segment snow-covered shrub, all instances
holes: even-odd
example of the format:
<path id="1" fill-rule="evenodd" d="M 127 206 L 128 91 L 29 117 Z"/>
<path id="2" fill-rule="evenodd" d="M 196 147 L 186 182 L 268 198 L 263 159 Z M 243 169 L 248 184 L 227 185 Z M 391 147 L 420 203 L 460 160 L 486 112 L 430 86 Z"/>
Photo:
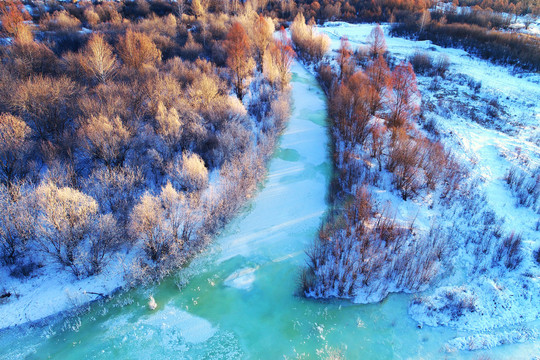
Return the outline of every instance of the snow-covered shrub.
<path id="1" fill-rule="evenodd" d="M 505 175 L 504 179 L 512 191 L 512 192 L 517 199 L 517 203 L 523 206 L 530 207 L 538 213 L 540 213 L 540 167 L 528 173 L 515 166 L 509 169 Z"/>
<path id="2" fill-rule="evenodd" d="M 363 187 L 357 193 L 352 203 L 348 204 L 343 214 L 336 214 L 320 228 L 319 239 L 308 252 L 308 267 L 302 277 L 304 295 L 315 297 L 337 297 L 354 298 L 360 302 L 381 300 L 391 291 L 417 291 L 426 287 L 436 276 L 439 268 L 440 256 L 444 253 L 443 246 L 445 240 L 435 231 L 422 238 L 415 237 L 412 233 L 412 226 L 404 226 L 398 223 L 390 208 L 382 210 L 379 216 L 373 216 L 377 211 L 371 202 L 369 192 Z"/>
<path id="3" fill-rule="evenodd" d="M 188 191 L 200 191 L 208 186 L 208 171 L 202 158 L 197 154 L 184 152 L 183 154 L 177 156 L 173 164 L 169 167 L 168 172 L 175 186 Z"/>
<path id="4" fill-rule="evenodd" d="M 138 168 L 118 167 L 113 168 L 101 167 L 94 170 L 87 179 L 83 182 L 83 187 L 85 192 L 93 197 L 99 203 L 101 213 L 112 213 L 118 219 L 121 224 L 126 224 L 129 213 L 136 199 L 140 196 L 144 184 L 142 172 Z"/>
<path id="5" fill-rule="evenodd" d="M 438 325 L 437 320 L 442 321 L 455 321 L 468 313 L 475 312 L 477 308 L 477 297 L 470 288 L 464 286 L 462 287 L 444 287 L 437 290 L 435 294 L 429 297 L 417 297 L 413 299 L 409 311 L 411 312 L 427 314 L 431 322 L 427 324 L 433 326 Z M 432 314 L 436 314 L 436 316 L 429 316 Z"/>
<path id="6" fill-rule="evenodd" d="M 410 62 L 415 72 L 425 75 L 429 75 L 432 71 L 434 67 L 434 61 L 432 57 L 428 53 L 424 52 L 416 51 L 409 59 Z"/>
<path id="7" fill-rule="evenodd" d="M 121 166 L 124 162 L 128 151 L 129 151 L 133 134 L 118 116 L 112 119 L 107 118 L 106 116 L 101 115 L 99 116 L 92 116 L 83 123 L 79 131 L 79 137 L 82 143 L 82 148 L 91 160 L 100 160 L 108 167 Z"/>
<path id="8" fill-rule="evenodd" d="M 0 173 L 2 182 L 11 183 L 24 173 L 26 163 L 25 158 L 30 150 L 30 140 L 31 130 L 21 118 L 5 113 L 0 115 Z"/>
<path id="9" fill-rule="evenodd" d="M 516 269 L 520 265 L 523 260 L 522 245 L 523 240 L 521 234 L 516 234 L 512 232 L 512 233 L 502 238 L 500 244 L 498 245 L 494 254 L 493 261 L 497 263 L 502 263 L 507 269 L 512 270 Z"/>
<path id="10" fill-rule="evenodd" d="M 441 77 L 444 78 L 450 66 L 450 61 L 447 55 L 445 54 L 440 54 L 436 61 L 434 65 L 435 67 L 435 71 L 436 75 Z"/>
<path id="11" fill-rule="evenodd" d="M 108 215 L 100 216 L 98 212 L 98 204 L 93 198 L 69 187 L 59 188 L 51 183 L 46 183 L 39 186 L 36 190 L 36 198 L 38 206 L 39 214 L 36 224 L 36 239 L 41 250 L 48 254 L 60 264 L 69 267 L 76 276 L 87 276 L 100 271 L 105 255 L 117 244 L 116 227 L 114 219 Z"/>
<path id="12" fill-rule="evenodd" d="M 4 185 L 0 185 L 0 257 L 5 264 L 13 264 L 19 260 L 24 256 L 28 256 L 27 252 L 27 244 L 33 239 L 35 231 L 35 204 L 32 195 L 26 187 L 21 185 L 12 185 L 8 187 Z"/>
<path id="13" fill-rule="evenodd" d="M 310 61 L 317 63 L 321 61 L 330 48 L 330 39 L 325 34 L 318 34 L 314 28 L 314 23 L 310 23 L 306 25 L 305 19 L 301 11 L 295 18 L 290 28 L 292 40 L 300 55 Z"/>

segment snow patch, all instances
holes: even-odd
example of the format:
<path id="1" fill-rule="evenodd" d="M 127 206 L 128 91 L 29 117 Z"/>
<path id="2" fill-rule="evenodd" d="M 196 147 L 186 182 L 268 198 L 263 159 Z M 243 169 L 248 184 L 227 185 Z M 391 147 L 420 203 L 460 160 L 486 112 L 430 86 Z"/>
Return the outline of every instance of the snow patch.
<path id="1" fill-rule="evenodd" d="M 224 280 L 224 284 L 227 286 L 243 290 L 251 290 L 256 277 L 255 276 L 255 272 L 259 267 L 252 268 L 248 267 L 249 268 L 245 268 L 237 270 L 230 275 Z"/>

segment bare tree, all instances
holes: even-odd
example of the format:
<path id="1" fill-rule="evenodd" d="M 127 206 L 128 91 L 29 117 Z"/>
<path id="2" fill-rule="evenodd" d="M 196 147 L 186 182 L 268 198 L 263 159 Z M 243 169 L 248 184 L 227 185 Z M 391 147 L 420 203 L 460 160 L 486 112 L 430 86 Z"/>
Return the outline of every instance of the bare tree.
<path id="1" fill-rule="evenodd" d="M 225 46 L 227 53 L 227 64 L 233 74 L 233 81 L 235 88 L 236 94 L 241 101 L 242 99 L 247 85 L 247 81 L 252 74 L 255 63 L 253 59 L 250 55 L 250 44 L 249 39 L 244 28 L 240 23 L 237 22 L 232 25 L 231 29 L 227 35 L 227 39 L 225 42 Z"/>
<path id="2" fill-rule="evenodd" d="M 93 229 L 98 212 L 98 204 L 93 198 L 69 187 L 58 188 L 53 183 L 47 183 L 39 186 L 36 192 L 40 215 L 36 225 L 37 239 L 42 251 L 48 253 L 61 264 L 69 267 L 76 276 L 84 275 L 82 262 L 84 251 L 81 247 Z"/>
<path id="3" fill-rule="evenodd" d="M 101 34 L 94 33 L 90 39 L 83 53 L 82 63 L 84 69 L 88 75 L 103 83 L 113 75 L 117 65 L 116 61 L 116 57 L 113 53 L 112 47 L 108 44 Z"/>
<path id="4" fill-rule="evenodd" d="M 381 27 L 377 23 L 377 26 L 371 31 L 366 40 L 368 44 L 369 48 L 369 52 L 370 56 L 374 59 L 378 57 L 379 55 L 383 56 L 387 49 L 386 41 L 385 40 L 384 33 Z"/>
<path id="5" fill-rule="evenodd" d="M 128 29 L 125 36 L 121 36 L 118 46 L 118 51 L 123 62 L 129 67 L 139 70 L 143 69 L 144 67 L 153 66 L 161 61 L 161 51 L 156 46 L 148 35 Z"/>
<path id="6" fill-rule="evenodd" d="M 81 140 L 83 148 L 90 157 L 90 158 L 102 160 L 107 167 L 112 167 L 121 165 L 124 161 L 127 153 L 130 147 L 131 138 L 133 134 L 123 123 L 118 116 L 112 120 L 102 115 L 99 116 L 93 116 L 84 123 L 79 130 L 79 136 Z"/>
<path id="7" fill-rule="evenodd" d="M 0 115 L 0 173 L 4 182 L 11 184 L 18 176 L 24 172 L 25 164 L 24 159 L 30 149 L 29 142 L 29 137 L 31 133 L 31 129 L 26 124 L 23 120 L 10 114 L 5 113 Z"/>

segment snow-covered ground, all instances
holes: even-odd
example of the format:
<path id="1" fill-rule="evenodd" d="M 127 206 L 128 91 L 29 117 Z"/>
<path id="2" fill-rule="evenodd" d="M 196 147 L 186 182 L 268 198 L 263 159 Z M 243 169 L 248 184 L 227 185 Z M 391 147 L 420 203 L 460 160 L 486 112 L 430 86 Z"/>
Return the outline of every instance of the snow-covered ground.
<path id="1" fill-rule="evenodd" d="M 29 278 L 19 279 L 10 275 L 6 267 L 0 267 L 0 293 L 10 293 L 10 296 L 0 300 L 0 329 L 29 322 L 34 322 L 67 310 L 75 308 L 110 294 L 125 284 L 124 276 L 129 265 L 125 262 L 126 257 L 118 255 L 101 274 L 84 279 L 79 280 L 70 272 L 55 265 L 50 265 L 39 269 Z"/>
<path id="2" fill-rule="evenodd" d="M 445 146 L 453 152 L 470 173 L 468 182 L 480 199 L 485 193 L 485 200 L 477 200 L 480 212 L 493 212 L 495 219 L 503 218 L 502 231 L 506 233 L 514 232 L 523 236 L 524 261 L 515 271 L 504 271 L 499 267 L 486 266 L 485 270 L 477 271 L 480 262 L 464 238 L 456 239 L 456 251 L 452 253 L 452 269 L 446 269 L 436 287 L 422 294 L 421 300 L 413 301 L 409 310 L 412 317 L 420 323 L 434 326 L 449 325 L 467 333 L 447 345 L 449 349 L 470 349 L 487 348 L 500 344 L 530 340 L 538 337 L 538 328 L 527 325 L 540 317 L 540 269 L 532 255 L 540 246 L 540 233 L 536 229 L 539 216 L 533 209 L 517 205 L 517 200 L 503 178 L 512 165 L 530 172 L 540 166 L 540 74 L 516 73 L 508 67 L 495 65 L 470 55 L 463 50 L 439 47 L 428 41 L 415 41 L 387 36 L 388 51 L 399 60 L 408 58 L 417 51 L 426 52 L 436 59 L 442 54 L 447 56 L 451 65 L 446 79 L 418 76 L 418 86 L 423 98 L 424 119 L 420 127 L 427 124 Z M 380 201 L 390 201 L 398 211 L 397 217 L 405 221 L 416 216 L 415 224 L 420 230 L 427 230 L 435 218 L 450 227 L 458 226 L 460 236 L 470 235 L 479 229 L 470 228 L 470 219 L 463 219 L 463 213 L 456 215 L 456 206 L 449 210 L 429 209 L 431 198 L 421 198 L 405 202 L 391 192 L 380 192 L 377 196 Z M 340 45 L 341 36 L 347 37 L 353 48 L 366 45 L 366 38 L 375 25 L 332 22 L 319 28 L 331 38 L 333 55 Z M 458 298 L 465 305 L 469 300 L 471 310 L 456 315 L 454 306 Z M 390 26 L 383 26 L 387 35 Z"/>

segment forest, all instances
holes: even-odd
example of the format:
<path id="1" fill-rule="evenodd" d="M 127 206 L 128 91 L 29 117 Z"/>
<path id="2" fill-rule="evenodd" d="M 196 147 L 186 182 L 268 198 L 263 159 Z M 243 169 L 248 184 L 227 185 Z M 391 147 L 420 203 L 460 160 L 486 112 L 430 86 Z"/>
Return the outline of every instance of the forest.
<path id="1" fill-rule="evenodd" d="M 277 137 L 286 122 L 289 111 L 288 89 L 289 69 L 294 54 L 285 33 L 274 39 L 277 23 L 247 7 L 238 12 L 194 0 L 191 4 L 140 1 L 69 4 L 51 3 L 36 6 L 30 14 L 20 1 L 5 1 L 0 6 L 2 30 L 9 41 L 3 46 L 0 67 L 0 259 L 15 277 L 28 277 L 38 268 L 53 262 L 80 278 L 100 273 L 117 254 L 133 254 L 131 280 L 136 282 L 159 278 L 181 265 L 204 246 L 241 207 L 263 177 Z"/>

